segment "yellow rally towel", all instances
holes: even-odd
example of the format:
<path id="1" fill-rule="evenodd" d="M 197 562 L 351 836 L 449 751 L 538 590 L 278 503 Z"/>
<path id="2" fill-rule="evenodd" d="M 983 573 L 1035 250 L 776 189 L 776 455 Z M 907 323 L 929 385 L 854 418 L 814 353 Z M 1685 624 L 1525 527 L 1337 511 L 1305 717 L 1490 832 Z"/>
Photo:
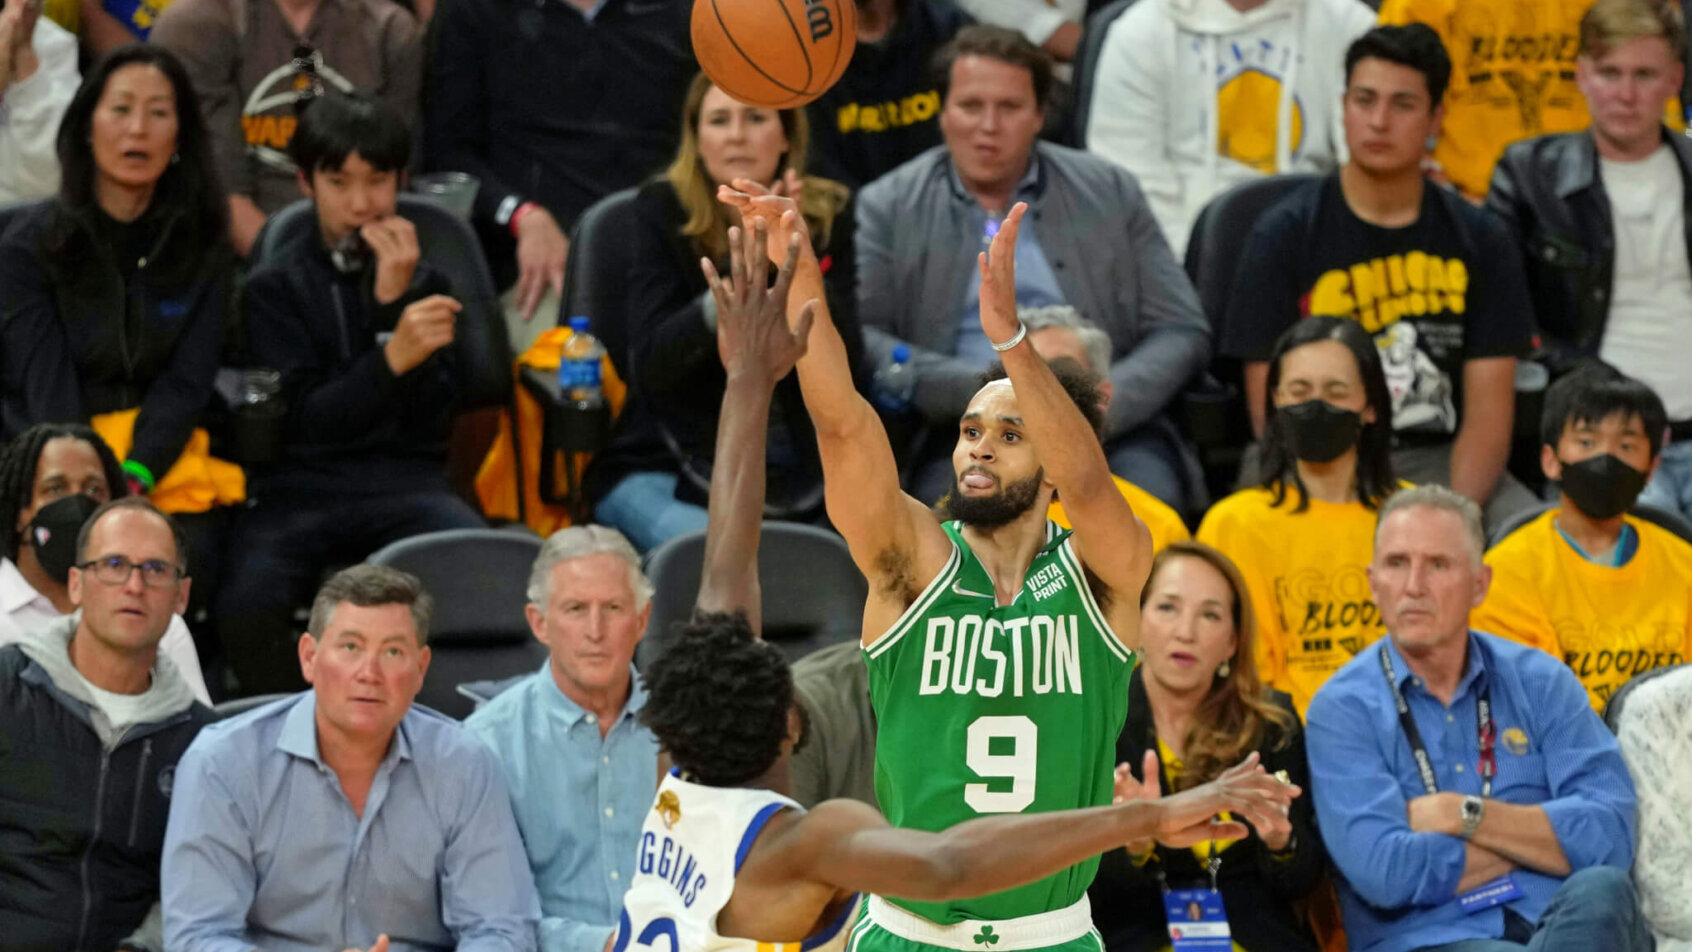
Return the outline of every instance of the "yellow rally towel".
<path id="1" fill-rule="evenodd" d="M 239 503 L 245 500 L 245 472 L 236 464 L 211 456 L 209 452 L 209 436 L 204 429 L 195 428 L 180 455 L 155 486 L 149 497 L 160 509 L 168 513 L 200 513 L 217 506 Z M 91 425 L 108 444 L 116 457 L 121 460 L 125 458 L 132 444 L 134 427 L 139 413 L 139 408 L 98 415 L 92 418 Z"/>
<path id="2" fill-rule="evenodd" d="M 566 506 L 544 502 L 539 490 L 544 422 L 543 408 L 520 382 L 514 384 L 518 439 L 514 441 L 510 410 L 502 412 L 496 437 L 476 475 L 474 486 L 485 517 L 515 520 L 519 518 L 517 467 L 521 463 L 524 523 L 543 537 L 572 523 Z M 556 372 L 560 364 L 562 348 L 571 335 L 569 327 L 546 330 L 516 362 L 519 374 L 524 367 Z M 608 357 L 602 360 L 602 387 L 614 417 L 622 409 L 627 389 L 615 372 Z M 575 477 L 578 486 L 588 458 L 584 456 L 577 459 Z M 560 482 L 565 471 L 561 464 L 554 468 Z M 563 485 L 553 487 L 553 496 L 563 495 Z"/>

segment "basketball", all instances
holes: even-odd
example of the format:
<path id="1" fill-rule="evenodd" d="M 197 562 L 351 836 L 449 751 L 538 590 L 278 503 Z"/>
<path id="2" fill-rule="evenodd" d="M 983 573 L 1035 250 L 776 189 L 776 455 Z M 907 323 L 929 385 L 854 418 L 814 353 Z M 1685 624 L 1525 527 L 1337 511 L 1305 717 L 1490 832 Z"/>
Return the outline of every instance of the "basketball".
<path id="1" fill-rule="evenodd" d="M 856 40 L 854 0 L 695 0 L 691 16 L 691 39 L 697 61 L 714 84 L 732 98 L 744 104 L 777 109 L 797 108 L 817 98 L 838 80 L 851 60 Z"/>

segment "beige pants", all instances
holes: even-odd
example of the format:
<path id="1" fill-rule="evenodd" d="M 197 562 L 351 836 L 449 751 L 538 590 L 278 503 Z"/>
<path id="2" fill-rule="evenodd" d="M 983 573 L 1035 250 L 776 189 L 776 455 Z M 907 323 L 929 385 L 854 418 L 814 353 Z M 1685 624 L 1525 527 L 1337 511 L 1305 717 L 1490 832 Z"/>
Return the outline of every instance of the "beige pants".
<path id="1" fill-rule="evenodd" d="M 521 357 L 541 334 L 563 323 L 560 313 L 562 302 L 560 295 L 549 289 L 542 298 L 528 321 L 523 320 L 518 301 L 518 288 L 515 284 L 501 296 L 500 300 L 513 355 Z"/>

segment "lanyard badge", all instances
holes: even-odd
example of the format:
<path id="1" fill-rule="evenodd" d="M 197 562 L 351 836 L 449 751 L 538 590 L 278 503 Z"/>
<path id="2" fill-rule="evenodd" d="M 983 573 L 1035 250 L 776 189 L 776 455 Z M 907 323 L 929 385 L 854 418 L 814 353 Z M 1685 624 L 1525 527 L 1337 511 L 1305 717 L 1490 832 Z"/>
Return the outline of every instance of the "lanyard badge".
<path id="1" fill-rule="evenodd" d="M 1173 952 L 1231 952 L 1233 944 L 1222 897 L 1217 887 L 1217 875 L 1222 861 L 1212 840 L 1209 860 L 1206 866 L 1210 882 L 1209 888 L 1169 889 L 1163 873 L 1159 871 L 1158 876 L 1162 889 L 1168 931 Z"/>

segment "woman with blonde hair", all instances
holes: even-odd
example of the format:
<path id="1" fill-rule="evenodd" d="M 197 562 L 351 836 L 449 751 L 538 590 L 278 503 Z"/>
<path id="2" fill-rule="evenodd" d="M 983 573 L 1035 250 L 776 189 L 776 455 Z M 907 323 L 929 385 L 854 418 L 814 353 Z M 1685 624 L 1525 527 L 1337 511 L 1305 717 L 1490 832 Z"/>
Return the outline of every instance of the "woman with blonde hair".
<path id="1" fill-rule="evenodd" d="M 728 228 L 739 224 L 737 210 L 716 200 L 717 187 L 743 178 L 795 197 L 806 219 L 824 275 L 830 313 L 841 330 L 856 368 L 862 340 L 853 311 L 852 217 L 849 191 L 838 183 L 804 174 L 808 129 L 804 109 L 774 110 L 737 103 L 701 73 L 695 77 L 684 102 L 680 146 L 667 170 L 641 188 L 621 224 L 631 270 L 618 280 L 626 284 L 629 394 L 608 448 L 597 457 L 587 477 L 587 492 L 595 501 L 595 521 L 620 529 L 643 551 L 672 536 L 704 527 L 717 412 L 726 383 L 715 340 L 715 303 L 699 266 L 703 257 L 728 270 Z M 805 519 L 821 512 L 821 471 L 796 379 L 786 380 L 776 389 L 770 416 L 768 513 L 772 516 Z"/>
<path id="2" fill-rule="evenodd" d="M 1255 623 L 1244 581 L 1229 558 L 1201 542 L 1178 541 L 1158 552 L 1142 594 L 1140 664 L 1131 677 L 1126 721 L 1117 743 L 1118 795 L 1154 797 L 1207 782 L 1255 751 L 1268 771 L 1310 790 L 1301 725 L 1289 697 L 1262 684 L 1254 660 Z M 1326 860 L 1308 794 L 1292 802 L 1290 834 L 1172 846 L 1147 841 L 1105 854 L 1090 893 L 1095 920 L 1109 952 L 1146 952 L 1170 948 L 1169 923 L 1147 909 L 1224 908 L 1235 949 L 1253 952 L 1314 952 L 1319 946 L 1298 909 L 1320 883 Z"/>

